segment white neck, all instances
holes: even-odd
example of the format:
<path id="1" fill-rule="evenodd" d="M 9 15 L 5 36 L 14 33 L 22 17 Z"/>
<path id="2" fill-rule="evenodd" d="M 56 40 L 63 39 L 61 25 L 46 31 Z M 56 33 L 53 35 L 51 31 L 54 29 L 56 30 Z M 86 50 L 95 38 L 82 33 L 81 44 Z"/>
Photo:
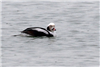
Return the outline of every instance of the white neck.
<path id="1" fill-rule="evenodd" d="M 52 34 L 54 36 L 56 36 L 56 31 L 50 32 L 52 31 L 49 31 L 51 35 Z"/>

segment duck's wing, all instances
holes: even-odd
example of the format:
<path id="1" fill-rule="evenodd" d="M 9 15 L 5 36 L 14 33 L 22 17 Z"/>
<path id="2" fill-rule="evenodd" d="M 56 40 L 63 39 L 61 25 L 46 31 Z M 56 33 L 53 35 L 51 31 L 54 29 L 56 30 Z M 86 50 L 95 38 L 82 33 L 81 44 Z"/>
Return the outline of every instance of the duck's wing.
<path id="1" fill-rule="evenodd" d="M 48 36 L 49 32 L 44 28 L 38 27 L 30 27 L 32 28 L 28 28 L 21 32 L 24 33 L 34 36 Z"/>
<path id="2" fill-rule="evenodd" d="M 39 32 L 44 32 L 42 33 L 48 34 L 48 32 L 45 28 L 37 27 L 36 29 L 36 27 L 31 30 L 35 30 Z"/>

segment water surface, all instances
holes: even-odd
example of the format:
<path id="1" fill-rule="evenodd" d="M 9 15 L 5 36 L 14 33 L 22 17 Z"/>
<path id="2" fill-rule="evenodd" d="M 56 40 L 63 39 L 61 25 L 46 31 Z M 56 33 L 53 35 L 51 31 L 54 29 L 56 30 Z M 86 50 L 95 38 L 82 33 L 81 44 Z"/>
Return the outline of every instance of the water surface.
<path id="1" fill-rule="evenodd" d="M 98 67 L 99 65 L 99 2 L 42 2 L 38 1 L 38 2 L 31 1 L 28 2 L 3 2 L 2 5 L 2 32 L 3 30 L 2 37 L 2 67 L 26 67 L 35 66 L 33 67 L 40 66 L 50 66 L 55 67 L 55 66 L 74 67 Z M 20 34 L 20 30 L 21 31 L 28 27 L 33 27 L 37 26 L 46 28 L 46 27 L 50 22 L 54 22 L 56 25 L 57 32 L 57 36 L 55 37 L 48 38 L 48 37 L 36 37 L 16 36 L 17 37 L 13 36 L 16 35 Z"/>

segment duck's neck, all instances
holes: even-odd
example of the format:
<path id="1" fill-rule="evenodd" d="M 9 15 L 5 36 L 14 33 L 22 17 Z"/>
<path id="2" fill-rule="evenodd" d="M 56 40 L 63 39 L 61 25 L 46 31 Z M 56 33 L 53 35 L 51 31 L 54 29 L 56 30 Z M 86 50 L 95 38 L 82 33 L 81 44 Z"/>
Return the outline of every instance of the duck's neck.
<path id="1" fill-rule="evenodd" d="M 47 27 L 47 30 L 50 31 L 50 29 L 51 28 Z"/>
<path id="2" fill-rule="evenodd" d="M 56 31 L 50 32 L 52 31 L 49 31 L 51 35 L 52 34 L 54 36 L 56 36 Z"/>

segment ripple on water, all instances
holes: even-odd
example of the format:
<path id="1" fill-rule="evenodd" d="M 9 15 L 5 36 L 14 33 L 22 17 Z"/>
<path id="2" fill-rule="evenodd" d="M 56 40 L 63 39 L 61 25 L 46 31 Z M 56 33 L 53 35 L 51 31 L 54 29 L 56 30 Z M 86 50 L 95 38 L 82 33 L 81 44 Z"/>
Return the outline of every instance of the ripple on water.
<path id="1" fill-rule="evenodd" d="M 98 35 L 99 37 L 98 28 L 99 30 L 98 17 L 99 17 L 98 10 L 98 2 L 76 2 L 78 3 L 73 2 L 73 3 L 66 2 L 60 3 L 62 2 L 57 3 L 59 2 L 3 2 L 2 11 L 2 18 L 3 24 L 2 29 L 3 33 L 2 36 L 2 63 L 3 67 L 7 67 L 22 66 L 26 67 L 33 66 L 50 66 L 54 67 L 57 66 L 76 67 L 89 67 L 93 66 L 94 67 L 99 65 L 99 54 L 98 56 L 99 50 L 99 40 Z M 47 38 L 49 37 L 36 37 L 18 36 L 12 36 L 15 35 L 20 34 L 20 32 L 28 27 L 40 26 L 45 28 L 46 26 L 49 22 L 54 22 L 56 25 L 57 32 L 57 36 L 55 37 Z"/>

